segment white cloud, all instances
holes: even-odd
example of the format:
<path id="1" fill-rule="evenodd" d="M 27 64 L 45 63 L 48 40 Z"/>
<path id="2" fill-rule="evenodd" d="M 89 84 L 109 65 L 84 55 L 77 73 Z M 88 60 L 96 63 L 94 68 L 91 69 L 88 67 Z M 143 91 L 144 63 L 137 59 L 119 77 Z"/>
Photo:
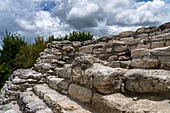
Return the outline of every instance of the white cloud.
<path id="1" fill-rule="evenodd" d="M 98 11 L 98 5 L 96 4 L 87 4 L 83 7 L 73 7 L 70 11 L 67 16 L 67 20 L 70 20 L 78 18 L 83 18 L 87 16 L 91 15 Z"/>
<path id="2" fill-rule="evenodd" d="M 25 1 L 17 0 L 1 0 L 0 5 L 0 33 L 7 29 L 11 32 L 17 32 L 22 35 L 26 36 L 26 40 L 31 43 L 37 35 L 46 37 L 53 34 L 57 37 L 65 36 L 63 35 L 74 30 L 91 32 L 93 34 L 97 37 L 114 34 L 126 30 L 134 30 L 139 27 L 144 26 L 155 25 L 159 25 L 165 22 L 168 22 L 170 18 L 170 4 L 169 0 L 156 0 L 144 2 L 137 2 L 134 0 L 23 0 Z M 49 7 L 48 3 L 54 3 L 55 7 L 53 7 L 48 11 L 42 10 L 47 6 Z M 43 8 L 40 6 L 43 2 Z"/>

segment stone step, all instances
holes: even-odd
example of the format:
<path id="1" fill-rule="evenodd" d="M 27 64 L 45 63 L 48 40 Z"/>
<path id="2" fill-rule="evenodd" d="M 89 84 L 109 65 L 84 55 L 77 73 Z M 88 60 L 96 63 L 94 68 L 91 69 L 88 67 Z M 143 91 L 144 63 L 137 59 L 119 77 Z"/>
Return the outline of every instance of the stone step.
<path id="1" fill-rule="evenodd" d="M 22 113 L 19 109 L 19 107 L 16 101 L 12 101 L 9 103 L 4 105 L 0 105 L 0 113 Z"/>
<path id="2" fill-rule="evenodd" d="M 52 108 L 53 112 L 56 113 L 97 113 L 96 111 L 91 108 L 87 107 L 89 106 L 84 105 L 70 97 L 69 96 L 63 95 L 54 90 L 50 88 L 46 85 L 37 85 L 35 86 L 34 86 L 33 90 L 37 96 L 38 96 L 43 99 L 44 102 L 51 108 Z"/>
<path id="3" fill-rule="evenodd" d="M 109 95 L 102 95 L 97 93 L 93 95 L 92 103 L 93 107 L 99 111 L 101 113 L 170 113 L 170 104 L 168 99 L 164 99 L 164 97 L 155 96 L 151 95 L 126 95 L 119 93 L 117 93 Z"/>
<path id="4" fill-rule="evenodd" d="M 38 99 L 40 98 L 33 93 L 34 92 L 28 91 L 30 92 L 26 92 L 20 93 L 20 95 L 18 97 L 18 104 L 22 113 L 53 113 L 51 109 L 49 108 L 48 107 L 41 99 Z"/>

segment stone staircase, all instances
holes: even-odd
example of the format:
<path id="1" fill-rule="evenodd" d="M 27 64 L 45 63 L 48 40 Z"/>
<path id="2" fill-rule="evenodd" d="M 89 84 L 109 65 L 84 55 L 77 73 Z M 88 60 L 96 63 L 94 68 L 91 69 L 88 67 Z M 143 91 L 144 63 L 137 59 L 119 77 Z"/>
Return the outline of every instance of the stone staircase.
<path id="1" fill-rule="evenodd" d="M 137 29 L 135 32 L 129 31 L 124 32 L 114 35 L 103 37 L 96 40 L 81 42 L 69 42 L 71 41 L 53 42 L 48 44 L 46 49 L 42 52 L 34 65 L 33 69 L 21 69 L 14 71 L 1 91 L 0 98 L 0 113 L 68 113 L 170 113 L 170 23 L 166 23 L 158 27 L 154 26 L 146 27 Z"/>

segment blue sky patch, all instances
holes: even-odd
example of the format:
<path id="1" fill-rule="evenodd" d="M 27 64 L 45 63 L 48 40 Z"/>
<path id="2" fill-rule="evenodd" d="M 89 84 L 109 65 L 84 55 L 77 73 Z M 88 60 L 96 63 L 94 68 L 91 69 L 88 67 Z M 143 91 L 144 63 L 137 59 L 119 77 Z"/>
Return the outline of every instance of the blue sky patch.
<path id="1" fill-rule="evenodd" d="M 51 10 L 57 5 L 52 1 L 44 1 L 40 4 L 40 8 L 41 7 L 43 11 L 47 11 L 51 12 Z"/>

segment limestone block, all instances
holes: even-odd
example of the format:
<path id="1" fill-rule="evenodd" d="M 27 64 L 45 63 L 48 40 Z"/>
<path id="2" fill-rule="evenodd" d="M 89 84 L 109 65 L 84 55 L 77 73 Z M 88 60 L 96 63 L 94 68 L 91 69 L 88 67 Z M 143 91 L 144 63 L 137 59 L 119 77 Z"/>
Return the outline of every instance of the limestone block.
<path id="1" fill-rule="evenodd" d="M 131 65 L 132 68 L 154 68 L 158 67 L 159 63 L 159 60 L 155 59 L 147 58 L 143 58 L 145 59 L 133 59 Z"/>
<path id="2" fill-rule="evenodd" d="M 126 41 L 126 42 L 134 40 L 134 37 L 124 37 L 126 38 L 121 38 L 120 41 Z"/>
<path id="3" fill-rule="evenodd" d="M 131 58 L 128 56 L 119 56 L 118 60 L 119 58 L 119 61 L 129 60 Z"/>
<path id="4" fill-rule="evenodd" d="M 109 53 L 113 52 L 112 51 L 112 48 L 106 48 L 106 52 Z"/>
<path id="5" fill-rule="evenodd" d="M 28 103 L 25 107 L 25 112 L 30 113 L 34 113 L 39 110 L 44 109 L 48 108 L 47 107 L 47 105 L 43 102 L 39 101 L 41 102 L 32 102 Z"/>
<path id="6" fill-rule="evenodd" d="M 64 66 L 63 73 L 61 77 L 64 78 L 69 79 L 71 76 L 72 71 L 71 73 L 72 70 L 72 65 L 70 64 L 65 64 Z"/>
<path id="7" fill-rule="evenodd" d="M 109 67 L 115 68 L 119 68 L 120 66 L 120 62 L 118 61 L 110 61 L 108 64 Z"/>
<path id="8" fill-rule="evenodd" d="M 72 76 L 73 77 L 69 78 L 75 82 L 80 83 L 82 76 L 83 71 L 81 67 L 75 67 L 72 71 Z"/>
<path id="9" fill-rule="evenodd" d="M 140 42 L 137 47 L 140 48 L 145 48 L 149 49 L 151 44 L 149 43 L 141 42 L 143 43 Z"/>
<path id="10" fill-rule="evenodd" d="M 103 54 L 105 52 L 103 48 L 96 48 L 98 49 L 93 49 L 93 53 L 96 54 Z"/>
<path id="11" fill-rule="evenodd" d="M 124 31 L 126 32 L 122 32 L 118 34 L 117 35 L 122 38 L 123 37 L 129 37 L 134 35 L 134 32 L 132 31 Z"/>
<path id="12" fill-rule="evenodd" d="M 163 47 L 164 46 L 164 42 L 152 42 L 151 44 L 151 48 L 156 48 Z"/>
<path id="13" fill-rule="evenodd" d="M 107 58 L 107 54 L 98 54 L 98 58 L 102 60 L 108 59 Z"/>
<path id="14" fill-rule="evenodd" d="M 149 37 L 150 36 L 146 33 L 141 33 L 143 34 L 139 34 L 135 35 L 135 38 L 141 39 L 145 39 Z"/>
<path id="15" fill-rule="evenodd" d="M 127 47 L 125 46 L 117 46 L 119 47 L 115 47 L 114 50 L 116 52 L 120 52 L 128 50 L 127 49 Z"/>
<path id="16" fill-rule="evenodd" d="M 118 57 L 117 55 L 112 55 L 114 56 L 111 56 L 107 59 L 110 61 L 115 61 L 119 58 Z"/>
<path id="17" fill-rule="evenodd" d="M 52 110 L 57 109 L 56 106 L 57 102 L 60 102 L 66 98 L 66 97 L 56 92 L 56 93 L 51 94 L 49 93 L 48 95 L 48 93 L 44 95 L 43 99 L 48 106 L 50 106 L 50 108 L 54 109 Z"/>
<path id="18" fill-rule="evenodd" d="M 123 79 L 124 79 L 123 75 L 126 71 L 126 69 L 115 68 L 111 68 L 106 66 L 104 66 L 100 64 L 95 63 L 92 68 L 88 69 L 88 73 L 85 73 L 85 76 L 93 76 L 92 83 L 93 87 L 97 89 L 100 93 L 106 94 L 110 94 L 116 92 L 121 92 L 121 88 Z"/>
<path id="19" fill-rule="evenodd" d="M 120 61 L 120 67 L 123 68 L 128 68 L 126 69 L 130 68 L 131 62 L 131 60 L 127 60 L 129 61 Z"/>
<path id="20" fill-rule="evenodd" d="M 76 50 L 73 48 L 75 47 L 70 46 L 63 46 L 62 50 L 68 52 Z"/>
<path id="21" fill-rule="evenodd" d="M 108 112 L 111 113 L 119 113 L 128 112 L 129 110 L 128 111 L 128 106 L 132 105 L 133 103 L 133 102 L 132 98 L 124 96 L 125 95 L 118 93 L 114 93 L 116 94 L 107 95 L 102 97 L 102 98 L 104 105 L 113 110 L 111 111 L 113 112 Z"/>
<path id="22" fill-rule="evenodd" d="M 170 67 L 170 60 L 166 62 L 166 66 Z"/>
<path id="23" fill-rule="evenodd" d="M 56 76 L 58 77 L 62 77 L 64 73 L 63 70 L 64 72 L 64 68 L 55 68 Z"/>
<path id="24" fill-rule="evenodd" d="M 73 43 L 73 47 L 80 47 L 82 45 L 81 42 L 77 41 L 74 41 Z"/>
<path id="25" fill-rule="evenodd" d="M 132 58 L 139 57 L 147 56 L 149 54 L 149 50 L 144 48 L 139 48 L 141 49 L 136 49 L 131 51 L 131 56 Z"/>
<path id="26" fill-rule="evenodd" d="M 44 109 L 36 111 L 36 113 L 53 113 L 53 111 L 49 108 L 45 108 L 47 109 Z"/>
<path id="27" fill-rule="evenodd" d="M 50 77 L 47 77 L 48 83 L 50 87 L 57 90 L 61 90 L 58 85 L 58 84 L 65 79 L 61 78 L 57 78 L 52 76 L 48 76 Z"/>
<path id="28" fill-rule="evenodd" d="M 158 60 L 159 59 L 161 64 L 164 65 L 168 64 L 169 61 L 170 63 L 170 56 L 158 56 Z M 162 68 L 163 68 L 163 67 L 162 66 Z"/>
<path id="29" fill-rule="evenodd" d="M 83 103 L 91 103 L 92 97 L 92 91 L 89 89 L 75 84 L 71 84 L 69 87 L 69 91 L 68 89 L 69 93 L 69 95 Z"/>
<path id="30" fill-rule="evenodd" d="M 41 98 L 43 98 L 45 94 L 48 94 L 46 93 L 50 94 L 49 93 L 52 94 L 54 93 L 55 95 L 56 91 L 51 89 L 46 85 L 35 85 L 33 88 L 34 93 L 40 97 Z"/>
<path id="31" fill-rule="evenodd" d="M 129 45 L 136 45 L 143 39 L 138 38 L 136 39 L 132 39 L 127 41 L 126 44 Z"/>
<path id="32" fill-rule="evenodd" d="M 20 90 L 21 88 L 21 86 L 20 85 L 10 84 L 8 87 L 9 90 Z"/>
<path id="33" fill-rule="evenodd" d="M 166 46 L 170 46 L 170 41 L 167 41 L 166 44 Z"/>
<path id="34" fill-rule="evenodd" d="M 113 111 L 110 107 L 105 104 L 104 105 L 103 98 L 102 100 L 103 95 L 96 93 L 93 95 L 92 101 L 92 105 L 95 109 L 101 113 L 113 113 Z"/>
<path id="35" fill-rule="evenodd" d="M 164 33 L 163 35 L 163 39 L 168 40 L 170 40 L 170 33 Z"/>
<path id="36" fill-rule="evenodd" d="M 40 73 L 35 73 L 34 75 L 33 73 L 33 78 L 39 80 L 44 76 Z"/>
<path id="37" fill-rule="evenodd" d="M 170 46 L 166 46 L 168 47 L 157 48 L 150 50 L 151 54 L 155 55 L 156 56 L 170 56 Z"/>
<path id="38" fill-rule="evenodd" d="M 68 90 L 69 84 L 67 81 L 64 80 L 58 83 L 58 87 L 64 90 Z"/>
<path id="39" fill-rule="evenodd" d="M 43 63 L 42 65 L 42 69 L 46 70 L 50 70 L 52 67 L 53 66 L 49 63 Z"/>
<path id="40" fill-rule="evenodd" d="M 169 88 L 168 90 L 168 84 L 170 81 L 168 79 L 169 74 L 170 76 L 170 72 L 165 70 L 151 70 L 137 69 L 134 69 L 130 70 L 126 73 L 125 74 L 126 78 L 127 82 L 126 80 L 125 88 L 129 90 L 130 91 L 141 93 L 159 93 L 168 92 Z"/>
<path id="41" fill-rule="evenodd" d="M 79 49 L 80 54 L 81 53 L 89 53 L 89 54 L 93 52 L 93 45 L 89 45 L 81 47 Z"/>
<path id="42" fill-rule="evenodd" d="M 143 27 L 144 28 L 140 28 L 136 30 L 136 32 L 141 33 L 145 33 L 145 28 Z"/>
<path id="43" fill-rule="evenodd" d="M 12 83 L 17 84 L 22 84 L 27 82 L 27 80 L 26 79 L 22 79 L 15 77 L 12 81 Z"/>
<path id="44" fill-rule="evenodd" d="M 18 104 L 20 107 L 22 112 L 31 113 L 29 112 L 34 112 L 34 113 L 39 110 L 47 108 L 46 104 L 36 96 L 32 93 L 34 92 L 23 92 L 25 93 L 21 93 L 19 96 L 17 102 L 18 100 Z"/>

